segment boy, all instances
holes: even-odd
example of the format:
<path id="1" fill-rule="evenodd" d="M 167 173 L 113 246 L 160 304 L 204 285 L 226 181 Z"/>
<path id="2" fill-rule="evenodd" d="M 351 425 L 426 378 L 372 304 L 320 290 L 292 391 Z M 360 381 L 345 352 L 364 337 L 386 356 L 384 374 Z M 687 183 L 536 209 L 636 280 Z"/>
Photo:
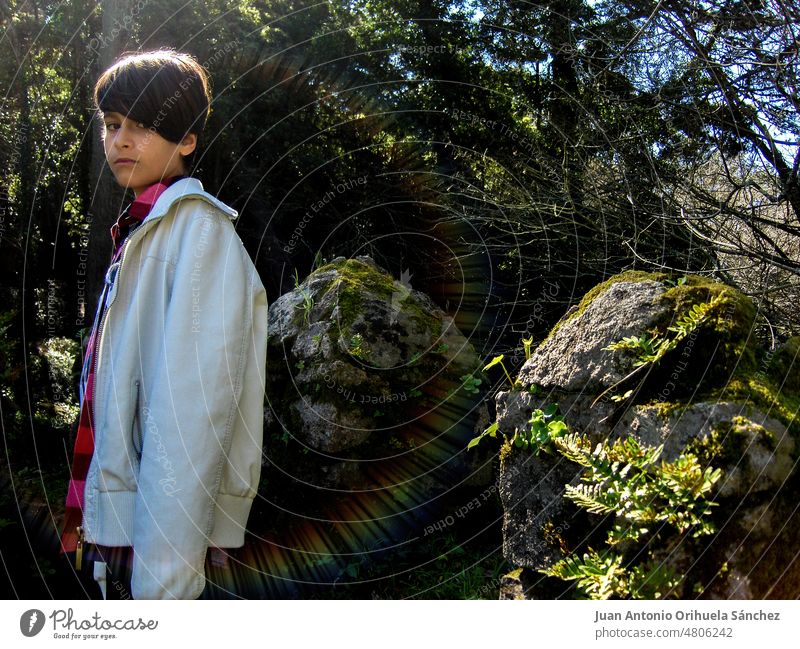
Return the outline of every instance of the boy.
<path id="1" fill-rule="evenodd" d="M 95 558 L 94 575 L 106 599 L 126 585 L 128 565 L 133 599 L 195 599 L 204 591 L 206 551 L 243 546 L 246 524 L 260 477 L 265 375 L 267 305 L 265 289 L 231 222 L 238 213 L 206 192 L 198 180 L 187 176 L 210 106 L 206 72 L 192 57 L 168 49 L 124 56 L 98 79 L 93 97 L 102 120 L 105 155 L 117 182 L 136 196 L 111 230 L 115 248 L 86 352 L 81 380 L 81 411 L 68 496 L 62 551 L 76 551 L 76 563 Z"/>

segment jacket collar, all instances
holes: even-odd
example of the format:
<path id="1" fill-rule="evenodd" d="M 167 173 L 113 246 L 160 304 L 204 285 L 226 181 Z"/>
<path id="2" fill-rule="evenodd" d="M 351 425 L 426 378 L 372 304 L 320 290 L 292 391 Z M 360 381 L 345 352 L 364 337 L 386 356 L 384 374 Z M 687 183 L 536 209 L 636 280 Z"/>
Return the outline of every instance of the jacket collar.
<path id="1" fill-rule="evenodd" d="M 199 198 L 218 208 L 228 216 L 232 221 L 238 217 L 238 212 L 204 190 L 202 184 L 197 178 L 188 177 L 175 182 L 161 193 L 143 223 L 162 217 L 169 209 L 173 202 L 187 198 Z"/>

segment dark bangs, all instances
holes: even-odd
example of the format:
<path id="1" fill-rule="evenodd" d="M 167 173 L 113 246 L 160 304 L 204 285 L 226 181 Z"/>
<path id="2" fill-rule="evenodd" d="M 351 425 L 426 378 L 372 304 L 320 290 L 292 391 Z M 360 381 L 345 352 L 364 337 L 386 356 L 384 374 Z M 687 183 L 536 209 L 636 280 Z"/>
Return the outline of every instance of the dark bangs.
<path id="1" fill-rule="evenodd" d="M 207 120 L 210 101 L 207 73 L 193 57 L 170 50 L 159 50 L 153 52 L 126 54 L 99 77 L 94 89 L 95 106 L 104 113 L 115 112 L 148 126 L 167 140 L 178 143 L 189 133 L 201 134 Z"/>

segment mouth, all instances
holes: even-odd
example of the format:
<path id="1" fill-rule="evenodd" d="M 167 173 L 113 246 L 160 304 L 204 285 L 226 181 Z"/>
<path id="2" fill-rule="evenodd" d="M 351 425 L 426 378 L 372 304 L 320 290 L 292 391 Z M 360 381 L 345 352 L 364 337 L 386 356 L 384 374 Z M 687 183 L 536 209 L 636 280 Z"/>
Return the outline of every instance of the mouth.
<path id="1" fill-rule="evenodd" d="M 137 162 L 134 160 L 125 158 L 121 158 L 114 161 L 115 166 L 116 165 L 123 165 L 134 164 Z"/>

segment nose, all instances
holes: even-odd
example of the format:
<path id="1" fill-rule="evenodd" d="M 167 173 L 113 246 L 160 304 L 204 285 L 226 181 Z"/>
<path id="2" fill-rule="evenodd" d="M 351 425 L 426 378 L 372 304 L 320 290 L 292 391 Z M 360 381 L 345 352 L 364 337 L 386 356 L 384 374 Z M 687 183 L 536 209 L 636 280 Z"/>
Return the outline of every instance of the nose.
<path id="1" fill-rule="evenodd" d="M 121 149 L 130 148 L 133 144 L 132 133 L 130 128 L 124 121 L 116 131 L 114 142 L 115 147 Z"/>

